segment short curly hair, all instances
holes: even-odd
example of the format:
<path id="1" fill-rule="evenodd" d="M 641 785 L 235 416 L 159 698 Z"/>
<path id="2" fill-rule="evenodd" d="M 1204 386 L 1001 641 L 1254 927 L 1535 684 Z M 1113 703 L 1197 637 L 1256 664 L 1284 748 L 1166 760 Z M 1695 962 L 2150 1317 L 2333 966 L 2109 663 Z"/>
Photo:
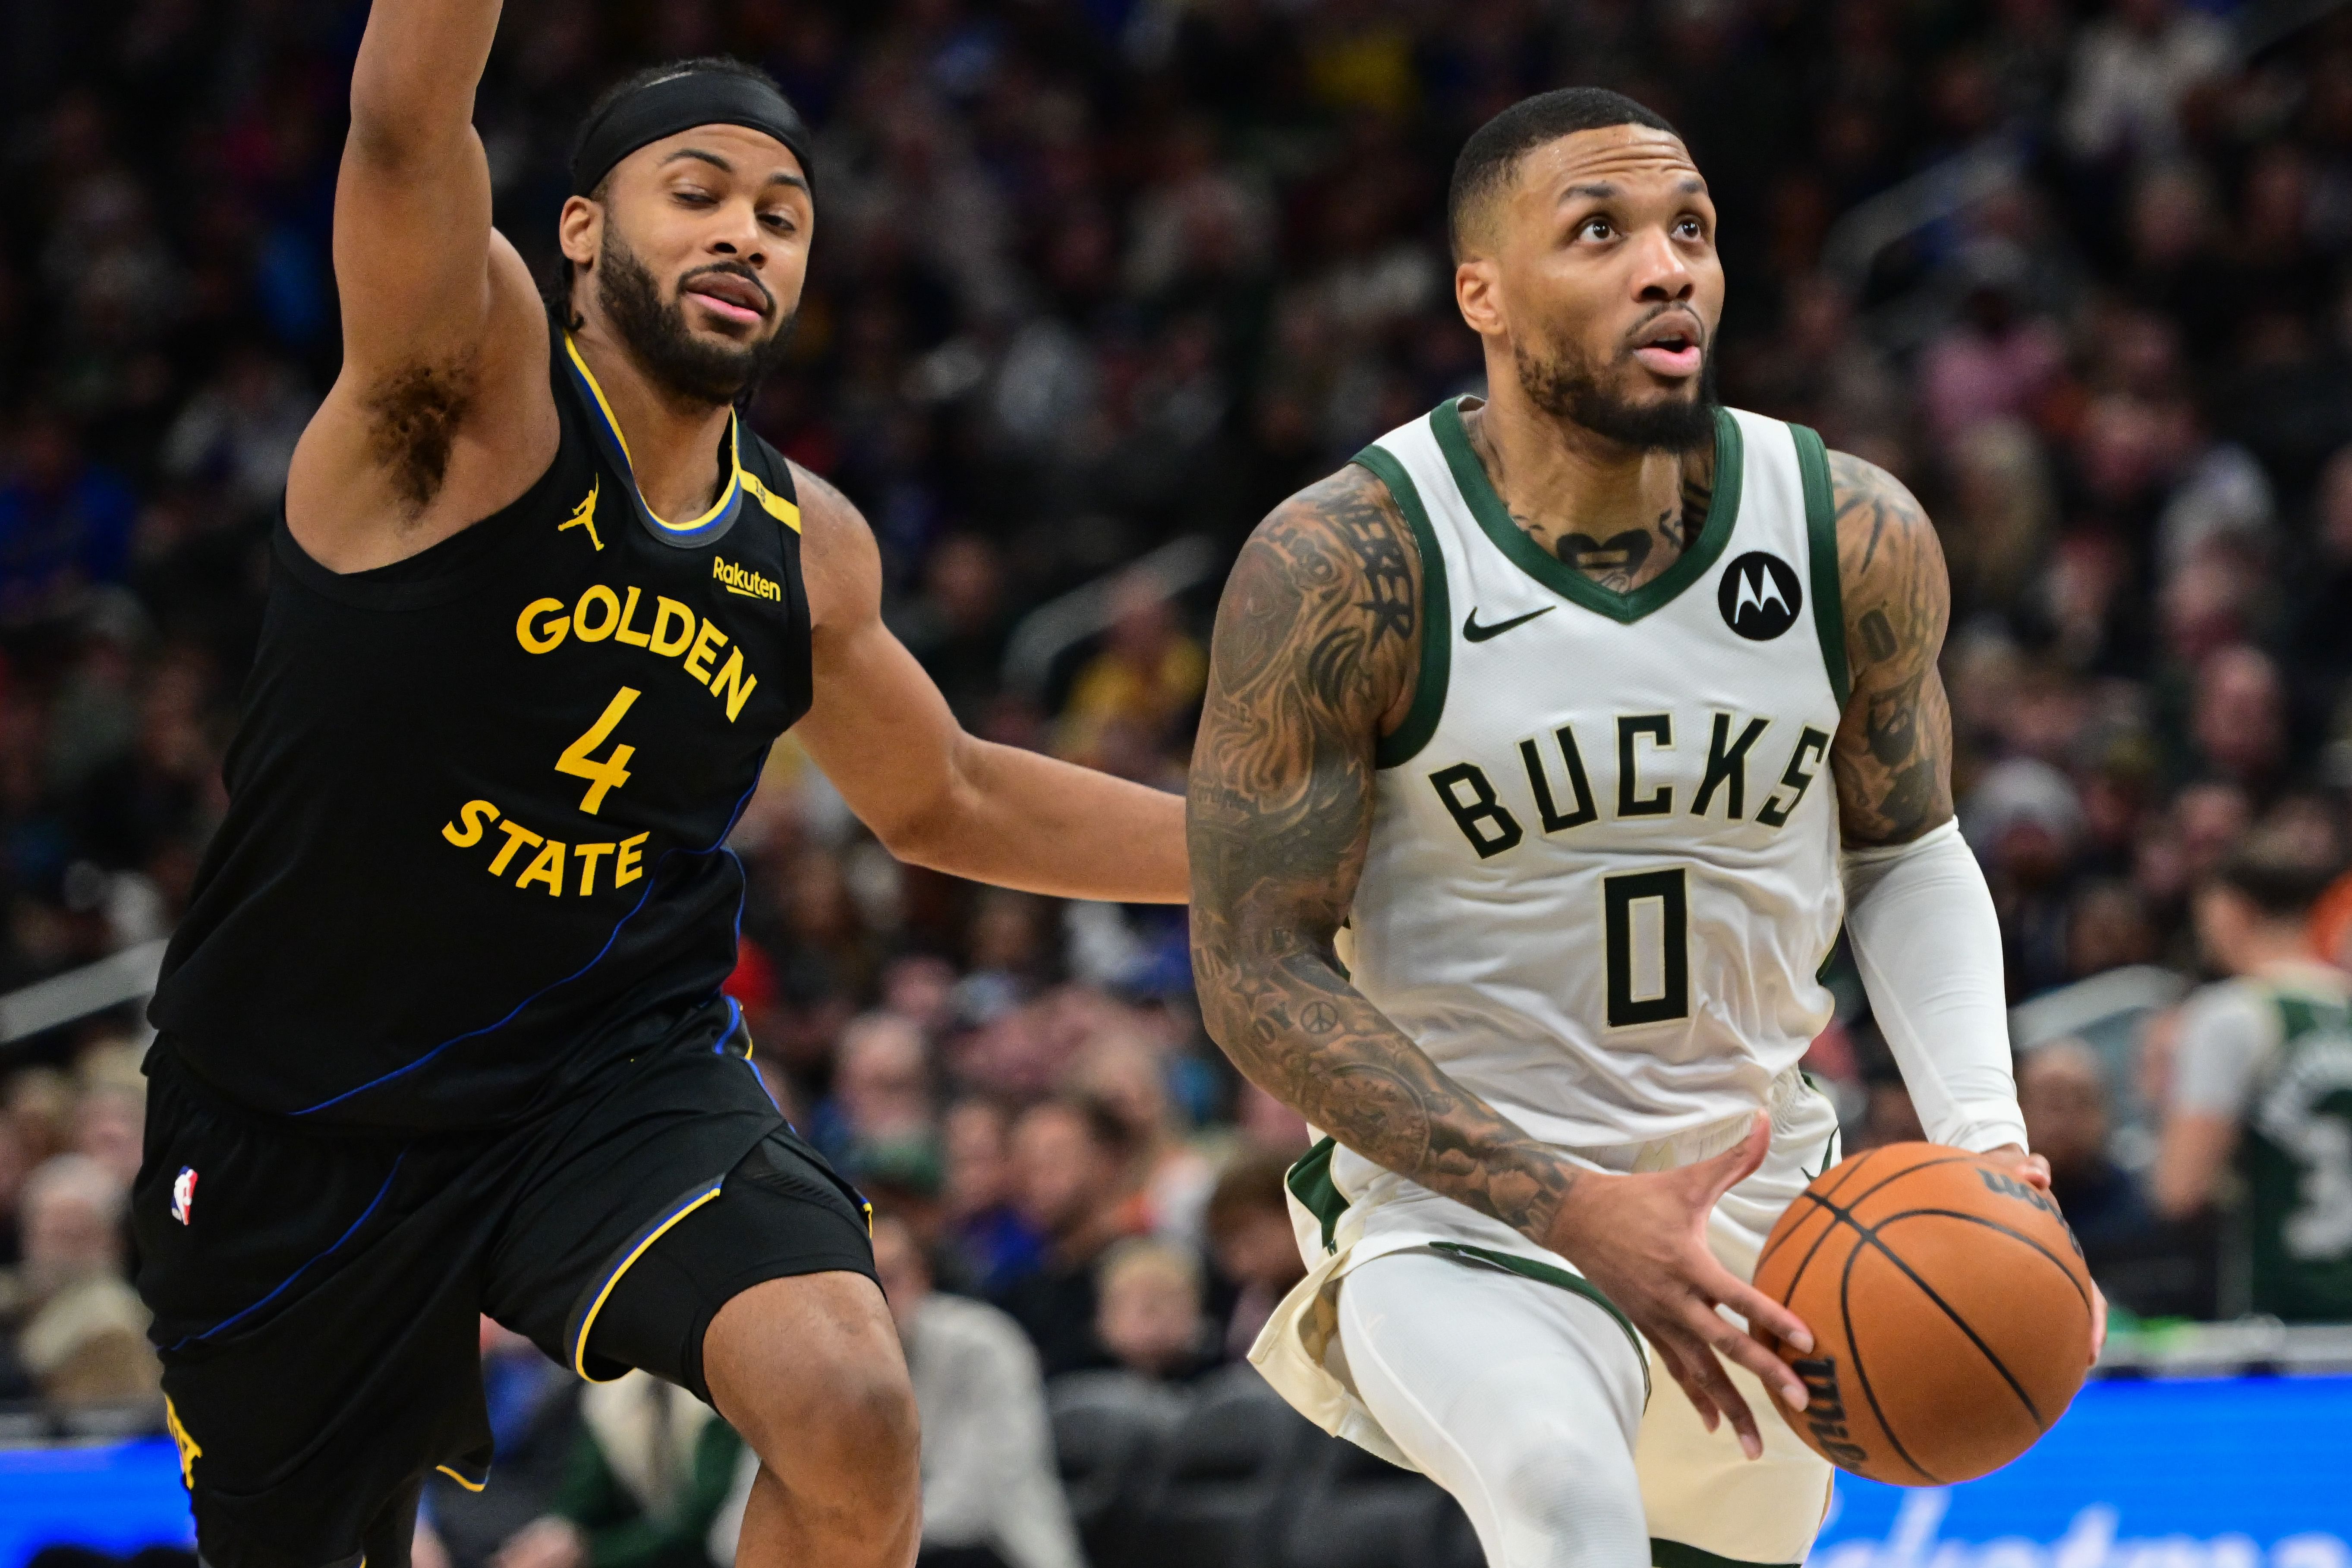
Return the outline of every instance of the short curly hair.
<path id="1" fill-rule="evenodd" d="M 1463 258 L 1466 231 L 1487 203 L 1508 184 L 1521 159 L 1532 149 L 1570 134 L 1623 124 L 1636 124 L 1681 135 L 1666 119 L 1621 93 L 1593 86 L 1559 89 L 1519 100 L 1494 116 L 1468 138 L 1457 157 L 1449 185 L 1447 214 L 1450 243 L 1455 260 Z"/>

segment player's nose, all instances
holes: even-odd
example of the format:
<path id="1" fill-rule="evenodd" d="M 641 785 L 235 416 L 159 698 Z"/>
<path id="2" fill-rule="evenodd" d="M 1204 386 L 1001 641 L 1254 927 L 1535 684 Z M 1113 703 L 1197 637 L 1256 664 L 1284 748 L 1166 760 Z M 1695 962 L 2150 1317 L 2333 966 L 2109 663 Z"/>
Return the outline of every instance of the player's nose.
<path id="1" fill-rule="evenodd" d="M 1668 300 L 1687 300 L 1695 293 L 1696 281 L 1682 252 L 1663 229 L 1645 229 L 1636 236 L 1632 249 L 1633 260 L 1631 281 L 1639 300 L 1646 303 Z"/>
<path id="2" fill-rule="evenodd" d="M 713 219 L 713 227 L 704 237 L 711 253 L 746 261 L 756 268 L 766 260 L 768 237 L 761 226 L 753 205 L 747 203 L 728 203 Z"/>

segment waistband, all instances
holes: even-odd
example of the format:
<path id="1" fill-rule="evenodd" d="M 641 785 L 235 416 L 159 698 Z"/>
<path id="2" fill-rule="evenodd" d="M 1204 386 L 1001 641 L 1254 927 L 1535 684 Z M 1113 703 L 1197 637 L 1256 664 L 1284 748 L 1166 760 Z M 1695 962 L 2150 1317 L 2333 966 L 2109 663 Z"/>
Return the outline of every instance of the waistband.
<path id="1" fill-rule="evenodd" d="M 285 1136 L 316 1143 L 374 1143 L 395 1148 L 415 1140 L 408 1135 L 390 1130 L 310 1121 L 252 1106 L 205 1076 L 188 1053 L 175 1047 L 172 1035 L 158 1033 L 142 1060 L 142 1069 L 154 1090 L 174 1095 L 217 1121 L 266 1130 L 273 1136 Z"/>
<path id="2" fill-rule="evenodd" d="M 453 1126 L 401 1126 L 350 1121 L 328 1121 L 257 1108 L 201 1071 L 196 1054 L 179 1047 L 172 1032 L 159 1032 L 142 1061 L 142 1070 L 152 1083 L 178 1094 L 213 1116 L 302 1139 L 341 1144 L 376 1142 L 390 1146 L 415 1144 L 458 1144 L 527 1131 L 603 1099 L 642 1062 L 675 1052 L 715 1052 L 749 1058 L 752 1045 L 738 1003 L 724 994 L 684 1009 L 658 1037 L 638 1049 L 598 1063 L 560 1092 L 509 1118 Z"/>
<path id="3" fill-rule="evenodd" d="M 1743 1112 L 1656 1140 L 1566 1151 L 1573 1157 L 1605 1170 L 1622 1173 L 1663 1172 L 1710 1159 L 1737 1146 L 1747 1135 L 1755 1113 Z M 1762 1109 L 1768 1111 L 1776 1135 L 1788 1125 L 1795 1110 L 1814 1094 L 1800 1068 L 1792 1065 L 1776 1077 L 1769 1086 Z"/>
<path id="4" fill-rule="evenodd" d="M 1607 1173 L 1660 1173 L 1711 1158 L 1737 1146 L 1747 1134 L 1755 1112 L 1749 1111 L 1711 1121 L 1658 1140 L 1583 1148 L 1559 1147 L 1559 1152 L 1573 1163 Z M 1792 1066 L 1776 1077 L 1768 1088 L 1762 1109 L 1769 1111 L 1776 1144 L 1784 1133 L 1795 1131 L 1818 1138 L 1835 1127 L 1835 1112 L 1828 1100 L 1811 1087 L 1799 1068 Z M 1329 1174 L 1337 1191 L 1350 1203 L 1389 1200 L 1397 1191 L 1423 1189 L 1341 1144 L 1333 1152 Z M 1826 1119 L 1826 1127 L 1800 1128 L 1799 1121 L 1810 1110 Z M 1321 1138 L 1321 1130 L 1310 1129 L 1311 1136 Z M 1394 1190 L 1381 1185 L 1384 1182 L 1399 1184 Z"/>

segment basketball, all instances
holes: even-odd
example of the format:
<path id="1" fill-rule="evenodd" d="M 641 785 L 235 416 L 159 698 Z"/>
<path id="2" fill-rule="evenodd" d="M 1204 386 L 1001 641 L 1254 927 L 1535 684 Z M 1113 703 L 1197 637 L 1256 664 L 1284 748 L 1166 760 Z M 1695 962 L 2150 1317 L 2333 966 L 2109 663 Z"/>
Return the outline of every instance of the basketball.
<path id="1" fill-rule="evenodd" d="M 1792 1430 L 1832 1464 L 1874 1480 L 1910 1486 L 1943 1485 L 1978 1478 L 2019 1458 L 2060 1417 L 2085 1379 L 2092 1331 L 2092 1284 L 2076 1244 L 2052 1198 L 1987 1160 L 1947 1146 L 1908 1142 L 1876 1148 L 1836 1165 L 1813 1181 L 1771 1230 L 1754 1277 L 1756 1288 L 1796 1311 L 1816 1339 L 1810 1356 L 1759 1334 L 1793 1366 L 1808 1388 L 1807 1409 L 1780 1408 Z"/>

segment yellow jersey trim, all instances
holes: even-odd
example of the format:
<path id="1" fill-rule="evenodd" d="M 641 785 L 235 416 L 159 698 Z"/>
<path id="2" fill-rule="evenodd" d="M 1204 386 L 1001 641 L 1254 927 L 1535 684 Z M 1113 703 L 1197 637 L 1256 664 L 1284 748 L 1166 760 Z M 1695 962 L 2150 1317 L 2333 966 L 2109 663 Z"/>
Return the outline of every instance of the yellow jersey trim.
<path id="1" fill-rule="evenodd" d="M 478 1493 L 484 1491 L 487 1485 L 487 1479 L 478 1482 L 470 1479 L 446 1464 L 439 1464 L 435 1467 L 441 1473 L 448 1477 L 468 1491 Z"/>
<path id="2" fill-rule="evenodd" d="M 691 1213 L 720 1195 L 722 1185 L 715 1183 L 709 1189 L 685 1204 L 645 1236 L 605 1280 L 583 1319 L 573 1353 L 573 1372 L 588 1382 L 608 1382 L 614 1380 L 594 1378 L 584 1368 L 586 1347 L 598 1314 L 618 1282 L 652 1245 Z"/>
<path id="3" fill-rule="evenodd" d="M 796 503 L 774 493 L 755 475 L 747 470 L 740 470 L 742 486 L 769 513 L 797 534 L 802 531 L 801 514 Z"/>
<path id="4" fill-rule="evenodd" d="M 193 1468 L 194 1460 L 203 1455 L 203 1448 L 190 1435 L 182 1422 L 171 1399 L 167 1394 L 165 1401 L 165 1413 L 167 1430 L 177 1447 L 184 1486 L 193 1492 Z"/>
<path id="5" fill-rule="evenodd" d="M 672 523 L 653 513 L 634 479 L 633 462 L 624 434 L 607 399 L 570 333 L 565 333 L 564 349 L 587 388 L 625 463 L 633 466 L 628 477 L 645 515 L 659 528 L 672 533 L 690 533 L 711 524 L 737 498 L 738 491 L 750 489 L 744 482 L 749 477 L 741 465 L 740 454 L 740 415 L 730 410 L 730 477 L 712 507 L 690 521 Z M 798 528 L 796 517 L 792 525 Z"/>

